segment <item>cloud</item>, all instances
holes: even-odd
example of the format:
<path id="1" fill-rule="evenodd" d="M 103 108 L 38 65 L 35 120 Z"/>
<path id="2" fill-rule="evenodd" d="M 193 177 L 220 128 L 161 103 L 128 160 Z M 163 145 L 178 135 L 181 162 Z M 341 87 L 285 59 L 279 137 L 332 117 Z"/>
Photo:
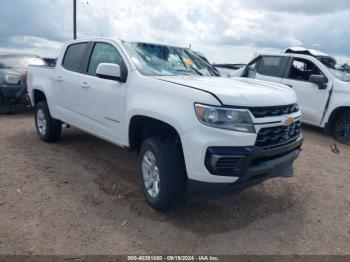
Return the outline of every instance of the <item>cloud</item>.
<path id="1" fill-rule="evenodd" d="M 126 0 L 122 1 L 112 0 L 78 0 L 78 37 L 102 36 L 133 40 L 138 40 L 167 43 L 184 46 L 191 45 L 206 54 L 204 50 L 218 62 L 225 60 L 230 56 L 231 62 L 241 62 L 242 57 L 250 57 L 255 50 L 282 50 L 289 46 L 302 45 L 306 47 L 313 47 L 339 57 L 350 57 L 348 21 L 350 14 L 350 2 L 346 0 L 333 0 L 332 2 L 324 0 L 284 0 L 278 1 L 238 0 L 234 1 L 226 0 L 207 1 L 199 0 Z M 0 11 L 1 20 L 0 25 L 0 47 L 5 48 L 25 48 L 33 50 L 40 54 L 44 51 L 58 54 L 58 47 L 64 42 L 72 38 L 72 1 L 62 0 L 18 0 L 3 2 Z M 222 50 L 231 53 L 228 55 L 223 54 Z"/>
<path id="2" fill-rule="evenodd" d="M 35 53 L 40 53 L 40 55 L 47 57 L 56 57 L 60 51 L 64 43 L 61 42 L 49 40 L 45 38 L 30 36 L 14 36 L 8 38 L 8 44 L 4 47 L 0 47 L 0 52 L 12 52 Z"/>
<path id="3" fill-rule="evenodd" d="M 350 4 L 348 0 L 338 0 L 334 1 L 324 0 L 307 0 L 309 1 L 301 0 L 285 0 L 281 1 L 271 0 L 263 0 L 265 1 L 257 0 L 246 0 L 241 3 L 248 8 L 259 9 L 270 11 L 275 11 L 280 12 L 297 14 L 300 13 L 305 15 L 326 14 L 332 13 L 346 9 L 349 9 Z"/>
<path id="4" fill-rule="evenodd" d="M 9 42 L 15 46 L 22 47 L 40 48 L 55 49 L 59 49 L 62 47 L 62 43 L 57 41 L 52 41 L 45 38 L 36 37 L 32 36 L 28 36 L 22 35 L 24 36 L 14 36 L 9 38 Z"/>
<path id="5" fill-rule="evenodd" d="M 0 26 L 0 34 L 2 38 L 18 35 L 32 35 L 38 37 L 44 37 L 50 39 L 50 40 L 63 41 L 70 37 L 72 16 L 71 5 L 70 6 L 71 1 L 59 0 L 53 0 L 49 1 L 45 0 L 34 0 L 30 1 L 24 0 L 17 0 L 13 1 L 2 1 L 0 12 L 1 19 Z"/>

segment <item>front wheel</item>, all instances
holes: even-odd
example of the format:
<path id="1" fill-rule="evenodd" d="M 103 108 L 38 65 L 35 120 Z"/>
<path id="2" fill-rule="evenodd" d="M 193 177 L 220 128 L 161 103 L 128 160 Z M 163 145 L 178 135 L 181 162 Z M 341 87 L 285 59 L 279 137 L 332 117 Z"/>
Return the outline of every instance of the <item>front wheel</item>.
<path id="1" fill-rule="evenodd" d="M 40 138 L 41 139 L 46 142 L 52 142 L 56 141 L 60 138 L 62 129 L 62 123 L 58 120 L 52 118 L 46 101 L 43 101 L 38 103 L 35 110 L 35 121 L 37 133 Z"/>
<path id="2" fill-rule="evenodd" d="M 183 200 L 185 195 L 187 180 L 183 156 L 180 146 L 168 138 L 154 137 L 145 140 L 141 147 L 139 164 L 140 162 L 141 181 L 143 192 L 147 201 L 151 207 L 157 210 L 163 211 L 172 209 L 179 205 Z"/>
<path id="3" fill-rule="evenodd" d="M 338 141 L 342 143 L 350 145 L 350 110 L 347 110 L 339 115 L 336 120 L 333 132 L 334 138 Z"/>

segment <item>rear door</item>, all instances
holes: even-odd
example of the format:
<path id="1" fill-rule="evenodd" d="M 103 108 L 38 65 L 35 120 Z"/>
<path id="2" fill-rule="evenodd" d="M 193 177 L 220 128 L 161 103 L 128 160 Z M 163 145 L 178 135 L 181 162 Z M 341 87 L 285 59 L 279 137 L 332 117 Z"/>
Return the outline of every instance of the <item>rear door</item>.
<path id="1" fill-rule="evenodd" d="M 282 78 L 286 68 L 288 57 L 286 56 L 277 56 L 263 55 L 254 60 L 252 64 L 248 64 L 246 74 L 247 77 L 252 78 L 278 83 L 282 82 Z"/>
<path id="2" fill-rule="evenodd" d="M 65 53 L 61 63 L 56 66 L 55 73 L 55 79 L 56 83 L 55 88 L 55 92 L 57 99 L 57 107 L 59 113 L 60 119 L 68 123 L 79 126 L 80 125 L 78 113 L 78 92 L 80 88 L 80 79 L 82 68 L 82 62 L 88 46 L 88 42 L 83 42 L 79 43 L 75 43 L 68 46 Z"/>
<path id="3" fill-rule="evenodd" d="M 303 116 L 303 120 L 307 123 L 315 125 L 319 125 L 321 121 L 327 101 L 329 97 L 329 91 L 331 88 L 332 84 L 330 80 L 328 80 L 327 87 L 326 89 L 320 89 L 318 85 L 313 83 L 309 82 L 309 78 L 311 74 L 320 75 L 326 75 L 326 73 L 322 71 L 318 65 L 310 60 L 305 58 L 292 57 L 290 61 L 284 78 L 282 83 L 287 85 L 294 89 L 297 95 L 298 99 L 298 103 L 301 109 Z"/>
<path id="4" fill-rule="evenodd" d="M 122 140 L 122 128 L 124 112 L 126 91 L 127 83 L 119 82 L 115 80 L 103 79 L 96 76 L 96 69 L 100 63 L 114 63 L 119 65 L 122 70 L 126 70 L 126 66 L 120 52 L 113 44 L 106 42 L 96 42 L 91 44 L 91 49 L 89 55 L 85 61 L 84 72 L 79 79 L 79 89 L 78 93 L 79 99 L 79 113 L 84 122 L 83 127 L 90 132 L 109 140 L 118 143 Z"/>

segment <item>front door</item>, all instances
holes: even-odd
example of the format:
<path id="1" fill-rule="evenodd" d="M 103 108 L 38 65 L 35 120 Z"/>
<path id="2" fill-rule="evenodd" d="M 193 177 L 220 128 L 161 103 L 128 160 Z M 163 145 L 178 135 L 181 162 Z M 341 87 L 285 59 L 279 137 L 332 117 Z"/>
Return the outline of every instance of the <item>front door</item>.
<path id="1" fill-rule="evenodd" d="M 118 143 L 122 140 L 122 127 L 124 119 L 124 113 L 126 90 L 126 83 L 119 82 L 115 80 L 102 79 L 96 76 L 96 69 L 100 63 L 117 63 L 121 68 L 125 68 L 125 65 L 121 56 L 117 49 L 112 44 L 101 42 L 94 43 L 94 46 L 85 73 L 80 77 L 79 100 L 79 112 L 84 122 L 83 124 L 83 128 L 91 132 L 108 140 Z"/>
<path id="2" fill-rule="evenodd" d="M 310 124 L 317 125 L 321 123 L 322 118 L 329 95 L 329 91 L 332 85 L 330 81 L 328 83 L 326 89 L 320 89 L 318 85 L 313 83 L 309 82 L 309 78 L 311 74 L 318 75 L 324 75 L 324 73 L 320 70 L 318 66 L 311 61 L 306 59 L 300 58 L 291 58 L 293 59 L 286 75 L 286 78 L 282 79 L 282 83 L 287 85 L 294 89 L 297 95 L 298 99 L 298 103 L 302 112 L 303 117 L 303 121 Z"/>

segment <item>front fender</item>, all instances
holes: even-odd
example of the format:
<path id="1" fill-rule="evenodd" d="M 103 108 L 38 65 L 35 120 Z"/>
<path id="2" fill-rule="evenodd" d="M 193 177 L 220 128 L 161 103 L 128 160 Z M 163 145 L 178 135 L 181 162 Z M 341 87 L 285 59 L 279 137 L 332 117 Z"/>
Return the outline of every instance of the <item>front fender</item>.
<path id="1" fill-rule="evenodd" d="M 131 118 L 136 115 L 150 117 L 159 120 L 168 124 L 175 128 L 180 136 L 197 125 L 200 124 L 196 116 L 194 108 L 194 103 L 197 102 L 216 105 L 219 102 L 212 95 L 202 91 L 165 82 L 149 78 L 141 85 L 132 85 L 128 91 L 128 96 L 126 106 L 126 112 L 124 136 L 124 141 L 128 143 L 128 132 Z"/>

